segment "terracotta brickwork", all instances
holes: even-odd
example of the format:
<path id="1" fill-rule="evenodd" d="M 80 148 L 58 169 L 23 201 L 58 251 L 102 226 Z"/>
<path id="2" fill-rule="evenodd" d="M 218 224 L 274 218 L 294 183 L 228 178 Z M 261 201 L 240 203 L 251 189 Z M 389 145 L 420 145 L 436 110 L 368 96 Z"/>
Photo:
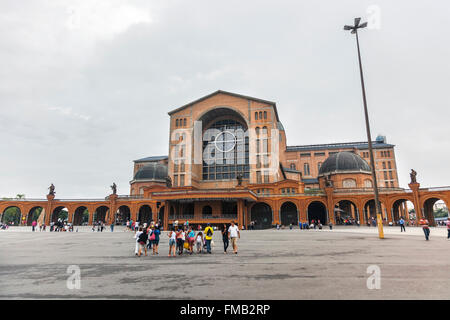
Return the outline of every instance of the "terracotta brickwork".
<path id="1" fill-rule="evenodd" d="M 149 157 L 134 161 L 133 178 L 130 182 L 130 196 L 109 195 L 103 199 L 77 201 L 57 199 L 50 195 L 40 201 L 16 200 L 0 200 L 0 215 L 9 207 L 16 207 L 21 212 L 23 224 L 29 224 L 35 208 L 43 208 L 46 224 L 56 220 L 62 208 L 68 211 L 68 222 L 76 224 L 81 223 L 83 213 L 87 211 L 89 215 L 88 224 L 101 220 L 107 223 L 122 223 L 128 219 L 145 221 L 161 219 L 165 229 L 176 220 L 181 223 L 187 220 L 193 224 L 220 224 L 235 221 L 241 226 L 248 226 L 251 221 L 256 221 L 259 227 L 269 227 L 277 223 L 289 224 L 314 220 L 335 224 L 343 212 L 364 224 L 375 214 L 371 175 L 367 172 L 337 172 L 328 176 L 332 184 L 325 183 L 323 175 L 318 179 L 320 165 L 334 152 L 351 151 L 368 161 L 368 151 L 364 143 L 351 143 L 287 147 L 285 131 L 278 116 L 276 103 L 223 91 L 219 91 L 170 112 L 169 147 L 168 157 Z M 421 188 L 418 183 L 409 184 L 410 189 L 399 188 L 394 146 L 387 144 L 385 138 L 375 141 L 375 157 L 377 177 L 379 182 L 382 213 L 385 223 L 396 221 L 402 216 L 409 220 L 406 202 L 410 201 L 413 205 L 418 219 L 426 216 L 433 224 L 432 207 L 437 200 L 443 200 L 448 207 L 450 203 L 450 188 Z M 232 175 L 226 171 L 218 173 L 212 180 L 205 173 L 203 148 L 204 132 L 219 120 L 233 121 L 248 129 L 248 177 Z M 148 176 L 141 177 L 138 173 L 146 167 L 154 167 Z M 260 160 L 265 157 L 269 160 L 269 166 Z M 201 127 L 200 133 L 195 131 L 200 123 Z M 227 165 L 225 171 L 235 164 Z M 263 175 L 270 170 L 270 175 Z M 166 175 L 161 176 L 162 169 Z"/>

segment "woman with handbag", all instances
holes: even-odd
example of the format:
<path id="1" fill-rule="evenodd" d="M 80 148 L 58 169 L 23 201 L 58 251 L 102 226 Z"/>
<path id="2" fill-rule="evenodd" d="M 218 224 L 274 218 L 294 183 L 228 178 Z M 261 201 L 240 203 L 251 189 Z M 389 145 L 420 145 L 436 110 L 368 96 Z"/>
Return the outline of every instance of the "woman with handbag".
<path id="1" fill-rule="evenodd" d="M 150 227 L 149 226 L 147 230 L 148 236 L 148 242 L 147 246 L 149 250 L 152 249 L 153 241 L 155 237 L 154 232 L 154 230 Z M 153 253 L 154 251 L 154 246 L 153 248 Z"/>
<path id="2" fill-rule="evenodd" d="M 189 253 L 192 254 L 193 252 L 193 248 L 195 237 L 195 233 L 192 229 L 190 226 L 187 235 L 187 239 L 189 246 Z"/>
<path id="3" fill-rule="evenodd" d="M 153 246 L 153 255 L 158 254 L 159 242 L 160 232 L 159 228 L 156 228 L 153 224 L 152 228 L 152 232 L 151 237 L 150 236 Z"/>

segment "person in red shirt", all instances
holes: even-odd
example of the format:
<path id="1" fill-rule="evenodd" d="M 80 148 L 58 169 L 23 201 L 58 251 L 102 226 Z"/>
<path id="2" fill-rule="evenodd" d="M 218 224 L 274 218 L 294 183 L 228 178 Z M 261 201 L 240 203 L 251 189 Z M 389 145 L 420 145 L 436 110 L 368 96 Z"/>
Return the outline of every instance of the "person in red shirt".
<path id="1" fill-rule="evenodd" d="M 419 224 L 421 225 L 425 235 L 426 240 L 429 240 L 430 231 L 429 227 L 429 223 L 427 219 L 420 219 Z"/>

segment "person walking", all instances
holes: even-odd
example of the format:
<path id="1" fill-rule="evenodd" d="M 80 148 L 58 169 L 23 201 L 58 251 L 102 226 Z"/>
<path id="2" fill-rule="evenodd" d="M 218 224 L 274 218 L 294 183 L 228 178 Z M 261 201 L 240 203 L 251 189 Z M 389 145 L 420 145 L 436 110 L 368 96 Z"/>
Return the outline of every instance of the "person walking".
<path id="1" fill-rule="evenodd" d="M 236 226 L 233 220 L 231 223 L 231 225 L 228 230 L 229 237 L 231 241 L 231 243 L 233 247 L 233 251 L 236 255 L 238 252 L 237 239 L 239 238 L 240 240 L 240 233 L 239 229 L 237 225 Z"/>
<path id="2" fill-rule="evenodd" d="M 36 227 L 37 223 L 38 222 L 34 221 L 32 223 L 32 231 L 34 232 Z"/>
<path id="3" fill-rule="evenodd" d="M 428 241 L 429 239 L 430 231 L 429 227 L 429 223 L 427 219 L 420 219 L 419 224 L 421 225 L 425 235 L 426 240 Z"/>
<path id="4" fill-rule="evenodd" d="M 115 231 L 114 230 L 114 223 L 111 223 L 110 228 L 111 232 Z"/>
<path id="5" fill-rule="evenodd" d="M 175 257 L 176 255 L 176 233 L 174 228 L 172 226 L 171 232 L 170 230 L 168 234 L 169 240 L 169 252 L 168 256 L 171 257 L 171 256 Z"/>
<path id="6" fill-rule="evenodd" d="M 406 232 L 405 226 L 405 222 L 403 218 L 401 217 L 399 221 L 399 224 L 401 228 L 401 232 L 404 232 L 402 231 Z"/>
<path id="7" fill-rule="evenodd" d="M 224 254 L 228 253 L 227 252 L 227 249 L 229 245 L 229 240 L 228 229 L 226 224 L 223 224 L 222 231 L 221 229 L 223 243 L 224 245 Z"/>
<path id="8" fill-rule="evenodd" d="M 211 243 L 214 231 L 212 227 L 211 228 L 210 223 L 207 223 L 207 226 L 204 231 L 206 245 L 207 253 L 211 254 Z"/>
<path id="9" fill-rule="evenodd" d="M 143 249 L 145 252 L 145 256 L 147 256 L 147 249 L 146 245 L 148 240 L 148 235 L 146 229 L 140 228 L 140 231 L 142 231 L 139 236 L 138 238 L 139 248 L 138 255 L 140 258 Z"/>
<path id="10" fill-rule="evenodd" d="M 141 230 L 138 230 L 135 234 L 134 238 L 136 239 L 135 241 L 136 245 L 135 246 L 135 254 L 137 257 L 139 250 L 139 237 L 142 232 L 142 228 Z"/>

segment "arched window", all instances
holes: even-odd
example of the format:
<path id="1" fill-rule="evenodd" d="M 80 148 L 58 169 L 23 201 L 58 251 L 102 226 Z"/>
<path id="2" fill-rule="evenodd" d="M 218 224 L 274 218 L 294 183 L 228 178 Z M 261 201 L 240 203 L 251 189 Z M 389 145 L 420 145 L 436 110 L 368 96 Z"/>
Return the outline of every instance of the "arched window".
<path id="1" fill-rule="evenodd" d="M 264 137 L 267 137 L 268 131 L 267 127 L 265 125 L 262 129 L 262 133 Z"/>
<path id="2" fill-rule="evenodd" d="M 258 120 L 258 112 L 255 112 L 255 120 Z"/>
<path id="3" fill-rule="evenodd" d="M 264 119 L 267 119 L 267 113 L 268 112 L 264 111 Z"/>
<path id="4" fill-rule="evenodd" d="M 185 128 L 187 124 L 187 120 L 185 117 L 183 121 L 183 125 Z"/>
<path id="5" fill-rule="evenodd" d="M 304 163 L 304 174 L 305 176 L 309 176 L 310 174 L 310 168 L 309 163 Z"/>
<path id="6" fill-rule="evenodd" d="M 258 127 L 256 127 L 255 130 L 257 136 L 261 135 L 260 134 L 260 128 Z"/>
<path id="7" fill-rule="evenodd" d="M 350 179 L 344 179 L 342 183 L 342 187 L 345 188 L 356 188 L 356 180 L 352 179 L 348 178 Z"/>
<path id="8" fill-rule="evenodd" d="M 179 121 L 180 120 L 176 119 L 176 127 L 180 126 L 179 125 Z"/>
<path id="9" fill-rule="evenodd" d="M 236 179 L 240 174 L 244 179 L 248 179 L 250 174 L 249 155 L 249 142 L 247 128 L 244 122 L 232 117 L 232 118 L 220 120 L 215 122 L 205 130 L 203 145 L 203 170 L 202 174 L 203 180 L 221 180 Z"/>
<path id="10" fill-rule="evenodd" d="M 259 114 L 259 118 L 262 119 L 262 112 L 260 110 Z"/>
<path id="11" fill-rule="evenodd" d="M 182 159 L 180 166 L 180 170 L 181 172 L 185 172 L 185 164 L 183 160 Z"/>
<path id="12" fill-rule="evenodd" d="M 372 186 L 372 181 L 370 179 L 366 179 L 365 181 L 364 179 L 364 187 L 367 188 L 372 188 L 373 184 Z"/>

